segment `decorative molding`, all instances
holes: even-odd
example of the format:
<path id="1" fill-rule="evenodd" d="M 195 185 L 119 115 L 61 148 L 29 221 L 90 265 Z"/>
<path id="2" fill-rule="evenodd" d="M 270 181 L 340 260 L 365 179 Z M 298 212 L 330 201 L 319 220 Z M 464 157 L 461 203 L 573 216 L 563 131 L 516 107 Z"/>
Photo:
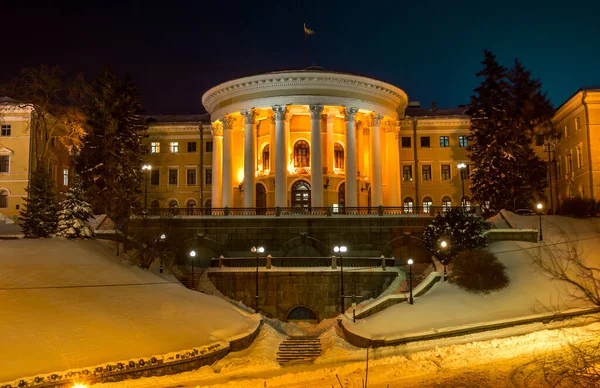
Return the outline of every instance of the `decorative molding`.
<path id="1" fill-rule="evenodd" d="M 212 88 L 203 95 L 202 100 L 204 106 L 211 115 L 223 101 L 236 97 L 269 91 L 296 90 L 309 89 L 336 90 L 342 92 L 352 92 L 371 95 L 386 101 L 391 105 L 399 106 L 403 108 L 408 104 L 408 97 L 404 91 L 390 84 L 377 80 L 365 77 L 347 74 L 327 72 L 294 71 L 290 72 L 271 73 L 241 78 L 223 83 Z"/>
<path id="2" fill-rule="evenodd" d="M 380 121 L 383 119 L 383 115 L 382 115 L 378 113 L 371 113 L 370 118 L 371 116 L 371 125 L 375 127 L 376 125 L 377 127 L 380 125 Z"/>
<path id="3" fill-rule="evenodd" d="M 237 119 L 235 116 L 231 115 L 227 115 L 221 120 L 223 123 L 223 129 L 226 130 L 231 130 L 233 129 L 233 125 Z"/>
<path id="4" fill-rule="evenodd" d="M 211 132 L 212 136 L 218 137 L 222 137 L 223 135 L 223 123 L 219 120 L 212 122 L 212 128 Z"/>
<path id="5" fill-rule="evenodd" d="M 198 126 L 156 126 L 150 125 L 148 128 L 148 132 L 196 132 L 200 132 Z"/>
<path id="6" fill-rule="evenodd" d="M 398 121 L 389 119 L 385 119 L 381 122 L 381 126 L 382 126 L 385 133 L 396 132 L 398 132 L 400 128 L 400 125 Z"/>
<path id="7" fill-rule="evenodd" d="M 278 121 L 285 120 L 287 111 L 287 107 L 286 106 L 278 105 L 274 105 L 273 104 L 272 109 L 274 113 L 275 120 L 280 120 Z"/>
<path id="8" fill-rule="evenodd" d="M 311 120 L 320 120 L 324 107 L 323 105 L 309 105 L 309 109 L 311 118 Z"/>
<path id="9" fill-rule="evenodd" d="M 335 114 L 330 111 L 330 112 L 322 116 L 326 120 L 327 124 L 330 124 L 334 122 Z"/>
<path id="10" fill-rule="evenodd" d="M 248 124 L 254 125 L 256 122 L 256 117 L 258 116 L 258 112 L 253 108 L 252 109 L 239 111 L 244 119 L 245 123 L 245 125 Z"/>
<path id="11" fill-rule="evenodd" d="M 362 128 L 362 132 L 364 136 L 366 136 L 370 135 L 370 127 L 366 126 Z"/>
<path id="12" fill-rule="evenodd" d="M 347 122 L 350 121 L 354 121 L 355 116 L 359 109 L 360 108 L 352 107 L 344 107 L 344 113 L 345 119 Z"/>

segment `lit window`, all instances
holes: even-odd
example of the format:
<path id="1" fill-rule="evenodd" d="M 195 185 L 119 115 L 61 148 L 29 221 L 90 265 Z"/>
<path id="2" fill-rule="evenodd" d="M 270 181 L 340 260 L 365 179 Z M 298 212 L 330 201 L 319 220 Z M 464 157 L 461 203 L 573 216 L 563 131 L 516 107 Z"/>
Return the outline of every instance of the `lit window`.
<path id="1" fill-rule="evenodd" d="M 412 166 L 410 165 L 404 165 L 403 168 L 403 181 L 412 181 Z"/>
<path id="2" fill-rule="evenodd" d="M 294 146 L 294 167 L 310 167 L 310 150 L 309 145 L 305 140 L 301 140 L 296 142 Z"/>
<path id="3" fill-rule="evenodd" d="M 263 149 L 262 156 L 262 170 L 269 170 L 270 168 L 270 147 L 267 143 Z"/>
<path id="4" fill-rule="evenodd" d="M 160 143 L 158 142 L 152 142 L 151 145 L 151 153 L 160 153 Z"/>
<path id="5" fill-rule="evenodd" d="M 451 174 L 450 165 L 441 165 L 441 172 L 442 180 L 450 180 L 451 178 Z"/>
<path id="6" fill-rule="evenodd" d="M 452 205 L 451 199 L 448 197 L 444 197 L 442 200 L 442 211 L 445 212 L 451 209 Z"/>
<path id="7" fill-rule="evenodd" d="M 412 198 L 408 197 L 409 198 L 405 198 L 403 202 L 403 213 L 406 214 L 412 214 L 414 210 L 414 203 Z"/>
<path id="8" fill-rule="evenodd" d="M 440 147 L 449 147 L 449 137 L 447 136 L 440 136 Z"/>
<path id="9" fill-rule="evenodd" d="M 10 157 L 9 155 L 0 155 L 0 173 L 9 173 Z"/>
<path id="10" fill-rule="evenodd" d="M 402 137 L 401 140 L 402 144 L 402 148 L 411 148 L 411 138 L 409 137 Z"/>
<path id="11" fill-rule="evenodd" d="M 178 153 L 178 142 L 170 142 L 170 152 L 173 153 Z"/>
<path id="12" fill-rule="evenodd" d="M 430 197 L 426 197 L 423 201 L 423 209 L 424 213 L 430 213 L 432 209 L 433 203 L 432 199 Z"/>
<path id="13" fill-rule="evenodd" d="M 334 167 L 340 169 L 344 169 L 344 150 L 342 146 L 338 143 L 337 142 L 334 146 Z"/>
<path id="14" fill-rule="evenodd" d="M 468 137 L 464 135 L 460 136 L 459 137 L 459 147 L 467 147 L 468 145 Z"/>
<path id="15" fill-rule="evenodd" d="M 431 165 L 423 165 L 422 168 L 422 180 L 425 181 L 431 181 L 432 179 L 431 169 Z"/>
<path id="16" fill-rule="evenodd" d="M 0 136 L 11 136 L 11 125 L 9 124 L 3 124 L 1 125 Z"/>
<path id="17" fill-rule="evenodd" d="M 178 183 L 178 173 L 177 169 L 170 169 L 169 172 L 169 185 L 177 185 Z"/>
<path id="18" fill-rule="evenodd" d="M 69 170 L 67 169 L 63 169 L 63 182 L 64 186 L 68 186 L 69 182 Z"/>

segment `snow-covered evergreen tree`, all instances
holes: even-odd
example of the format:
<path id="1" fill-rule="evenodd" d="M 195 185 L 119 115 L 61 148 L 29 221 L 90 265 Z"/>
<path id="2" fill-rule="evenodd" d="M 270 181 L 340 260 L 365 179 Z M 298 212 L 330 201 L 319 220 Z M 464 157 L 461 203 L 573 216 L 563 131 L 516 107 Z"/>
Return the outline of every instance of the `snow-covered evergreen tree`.
<path id="1" fill-rule="evenodd" d="M 20 212 L 20 223 L 21 229 L 26 238 L 33 238 L 48 237 L 56 231 L 58 219 L 58 209 L 54 185 L 45 165 L 39 165 L 35 172 L 34 172 L 26 190 L 29 196 L 23 199 L 25 202 Z"/>
<path id="2" fill-rule="evenodd" d="M 93 214 L 90 204 L 86 201 L 85 192 L 83 191 L 82 184 L 80 177 L 76 174 L 73 186 L 65 193 L 63 198 L 59 205 L 60 209 L 58 219 L 58 229 L 57 236 L 69 238 L 93 238 L 93 232 L 89 225 L 88 220 Z"/>
<path id="3" fill-rule="evenodd" d="M 484 68 L 476 75 L 483 78 L 481 85 L 476 88 L 467 112 L 471 117 L 471 130 L 468 149 L 472 163 L 470 187 L 474 200 L 490 207 L 483 206 L 484 216 L 490 216 L 505 208 L 511 209 L 528 206 L 534 196 L 540 196 L 547 185 L 545 163 L 536 156 L 532 147 L 534 132 L 541 124 L 548 123 L 554 111 L 545 95 L 541 91 L 541 82 L 531 79 L 531 75 L 517 60 L 513 69 L 509 71 L 498 63 L 495 56 L 490 51 L 485 51 Z"/>
<path id="4" fill-rule="evenodd" d="M 432 223 L 425 228 L 423 235 L 424 246 L 431 252 L 443 263 L 448 264 L 452 258 L 456 256 L 459 252 L 475 249 L 479 247 L 485 246 L 486 238 L 481 234 L 491 226 L 481 218 L 468 213 L 461 208 L 451 208 L 442 214 L 438 214 L 434 219 Z M 442 248 L 440 243 L 444 239 L 448 244 L 447 248 Z"/>

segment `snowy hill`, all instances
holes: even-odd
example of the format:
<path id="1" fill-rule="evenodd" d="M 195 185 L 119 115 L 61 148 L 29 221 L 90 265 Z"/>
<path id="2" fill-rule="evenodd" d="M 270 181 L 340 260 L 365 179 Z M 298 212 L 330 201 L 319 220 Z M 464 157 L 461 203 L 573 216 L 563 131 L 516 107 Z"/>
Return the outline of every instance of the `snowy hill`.
<path id="1" fill-rule="evenodd" d="M 138 357 L 146 357 L 205 345 L 254 331 L 259 323 L 258 316 L 245 313 L 219 298 L 186 289 L 171 276 L 154 274 L 119 260 L 101 241 L 71 241 L 55 239 L 41 240 L 0 240 L 0 309 L 3 318 L 0 322 L 1 343 L 0 350 L 0 382 L 37 374 L 96 365 L 106 362 Z"/>

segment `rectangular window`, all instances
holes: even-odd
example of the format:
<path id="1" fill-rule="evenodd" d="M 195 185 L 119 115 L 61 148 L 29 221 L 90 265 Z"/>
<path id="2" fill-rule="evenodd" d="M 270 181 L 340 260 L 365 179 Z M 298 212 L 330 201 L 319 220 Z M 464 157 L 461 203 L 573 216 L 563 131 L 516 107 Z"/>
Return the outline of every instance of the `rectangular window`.
<path id="1" fill-rule="evenodd" d="M 211 141 L 207 141 L 205 144 L 205 152 L 213 152 L 213 142 Z"/>
<path id="2" fill-rule="evenodd" d="M 583 166 L 582 157 L 582 153 L 581 148 L 578 147 L 577 150 L 577 167 L 580 168 Z"/>
<path id="3" fill-rule="evenodd" d="M 188 142 L 187 145 L 187 152 L 191 153 L 195 153 L 196 151 L 196 147 L 197 143 L 195 142 Z"/>
<path id="4" fill-rule="evenodd" d="M 212 169 L 206 169 L 205 172 L 205 185 L 211 185 L 212 183 Z"/>
<path id="5" fill-rule="evenodd" d="M 535 145 L 538 146 L 543 146 L 544 144 L 545 138 L 544 140 L 544 135 L 540 134 L 536 134 L 535 137 Z"/>
<path id="6" fill-rule="evenodd" d="M 69 170 L 67 169 L 63 169 L 63 182 L 64 186 L 68 186 L 69 182 Z"/>
<path id="7" fill-rule="evenodd" d="M 1 157 L 0 155 L 0 173 L 8 173 L 9 171 L 9 166 L 10 156 L 6 155 L 2 155 Z"/>
<path id="8" fill-rule="evenodd" d="M 431 169 L 431 165 L 423 165 L 422 168 L 422 180 L 425 181 L 431 181 L 432 179 Z"/>
<path id="9" fill-rule="evenodd" d="M 449 147 L 449 137 L 447 136 L 440 136 L 440 147 Z"/>
<path id="10" fill-rule="evenodd" d="M 451 178 L 451 174 L 450 165 L 441 165 L 441 172 L 442 180 L 450 180 Z"/>
<path id="11" fill-rule="evenodd" d="M 0 136 L 11 136 L 11 125 L 9 124 L 3 124 L 1 125 Z"/>
<path id="12" fill-rule="evenodd" d="M 169 185 L 177 185 L 178 183 L 178 170 L 176 169 L 170 169 L 169 172 Z"/>
<path id="13" fill-rule="evenodd" d="M 420 138 L 421 142 L 421 147 L 424 148 L 430 148 L 430 137 L 428 136 L 424 137 L 422 137 Z"/>
<path id="14" fill-rule="evenodd" d="M 151 153 L 160 153 L 160 143 L 158 142 L 151 142 Z"/>
<path id="15" fill-rule="evenodd" d="M 401 138 L 402 144 L 402 148 L 411 148 L 411 137 L 403 137 Z"/>
<path id="16" fill-rule="evenodd" d="M 403 181 L 412 181 L 412 166 L 410 165 L 404 165 L 403 168 Z"/>
<path id="17" fill-rule="evenodd" d="M 575 130 L 578 131 L 580 130 L 580 119 L 581 118 L 577 117 L 575 119 Z"/>
<path id="18" fill-rule="evenodd" d="M 159 185 L 160 178 L 160 174 L 159 170 L 155 169 L 153 170 L 151 170 L 151 185 Z"/>
<path id="19" fill-rule="evenodd" d="M 565 158 L 566 158 L 566 174 L 571 174 L 572 170 L 572 157 L 569 153 Z"/>
<path id="20" fill-rule="evenodd" d="M 170 142 L 170 152 L 173 153 L 177 153 L 179 152 L 178 143 L 179 142 Z"/>
<path id="21" fill-rule="evenodd" d="M 196 170 L 194 169 L 188 169 L 187 172 L 187 185 L 196 185 Z"/>
<path id="22" fill-rule="evenodd" d="M 561 159 L 557 158 L 556 163 L 556 177 L 559 178 L 561 177 L 561 165 L 560 160 Z"/>
<path id="23" fill-rule="evenodd" d="M 466 135 L 462 135 L 460 136 L 459 137 L 459 147 L 467 147 L 468 145 L 468 137 Z"/>
<path id="24" fill-rule="evenodd" d="M 565 125 L 564 130 L 565 138 L 567 138 L 569 134 L 569 126 L 567 125 Z"/>

